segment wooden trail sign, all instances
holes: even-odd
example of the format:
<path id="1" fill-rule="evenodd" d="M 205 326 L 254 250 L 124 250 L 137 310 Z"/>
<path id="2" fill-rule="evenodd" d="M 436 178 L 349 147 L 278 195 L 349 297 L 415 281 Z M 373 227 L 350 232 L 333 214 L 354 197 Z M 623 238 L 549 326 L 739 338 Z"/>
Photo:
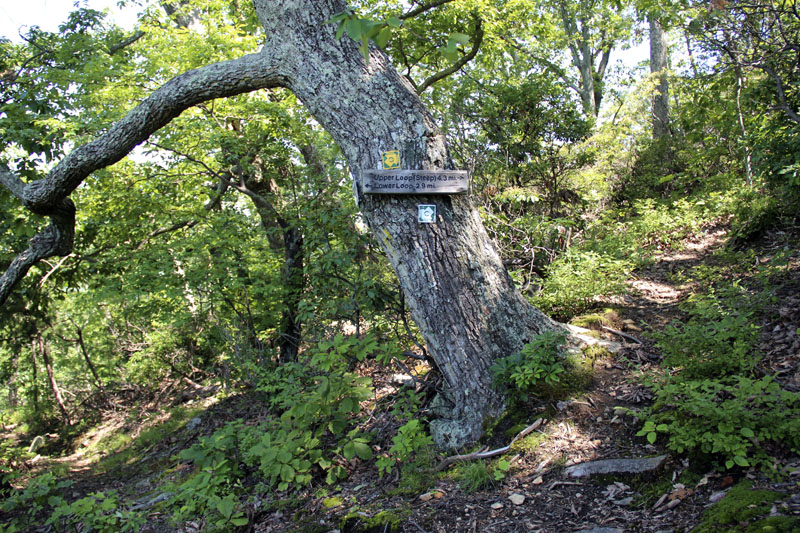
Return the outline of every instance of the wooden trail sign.
<path id="1" fill-rule="evenodd" d="M 362 174 L 363 193 L 376 194 L 453 194 L 467 192 L 469 187 L 468 172 L 459 170 L 365 170 Z"/>

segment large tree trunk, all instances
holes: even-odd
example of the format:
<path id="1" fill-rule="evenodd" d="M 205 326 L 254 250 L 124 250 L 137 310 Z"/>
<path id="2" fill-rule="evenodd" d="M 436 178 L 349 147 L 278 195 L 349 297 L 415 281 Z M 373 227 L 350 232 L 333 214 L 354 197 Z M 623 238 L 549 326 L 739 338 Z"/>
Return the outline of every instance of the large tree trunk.
<path id="1" fill-rule="evenodd" d="M 485 421 L 503 413 L 504 395 L 493 387 L 489 368 L 496 359 L 516 352 L 535 335 L 559 326 L 527 303 L 514 286 L 484 228 L 476 208 L 468 196 L 388 196 L 364 194 L 359 186 L 362 171 L 379 168 L 382 151 L 400 150 L 403 169 L 452 169 L 445 141 L 412 88 L 396 73 L 382 53 L 373 49 L 368 65 L 351 39 L 335 39 L 335 26 L 325 22 L 346 6 L 338 0 L 301 0 L 281 3 L 265 0 L 254 0 L 267 36 L 265 52 L 277 55 L 286 72 L 287 83 L 339 145 L 347 159 L 355 182 L 355 191 L 362 213 L 388 256 L 397 275 L 412 314 L 448 386 L 431 429 L 438 446 L 455 449 L 480 438 Z M 435 224 L 420 224 L 417 220 L 417 204 L 436 204 L 438 216 Z"/>

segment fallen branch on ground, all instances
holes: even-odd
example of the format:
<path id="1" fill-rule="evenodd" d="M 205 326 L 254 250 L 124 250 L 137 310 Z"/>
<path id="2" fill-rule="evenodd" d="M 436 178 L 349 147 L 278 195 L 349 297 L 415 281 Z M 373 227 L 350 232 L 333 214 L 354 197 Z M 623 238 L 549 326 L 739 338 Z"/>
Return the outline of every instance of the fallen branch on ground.
<path id="1" fill-rule="evenodd" d="M 437 466 L 435 470 L 437 472 L 444 470 L 454 463 L 490 458 L 507 453 L 516 441 L 532 432 L 543 424 L 544 420 L 539 417 L 535 422 L 518 433 L 507 446 L 493 450 L 488 450 L 488 446 L 478 451 L 467 454 L 450 456 L 441 461 Z"/>
<path id="2" fill-rule="evenodd" d="M 602 326 L 603 329 L 617 335 L 630 340 L 638 344 L 643 344 L 643 342 L 637 338 L 631 335 L 615 329 L 606 326 Z"/>

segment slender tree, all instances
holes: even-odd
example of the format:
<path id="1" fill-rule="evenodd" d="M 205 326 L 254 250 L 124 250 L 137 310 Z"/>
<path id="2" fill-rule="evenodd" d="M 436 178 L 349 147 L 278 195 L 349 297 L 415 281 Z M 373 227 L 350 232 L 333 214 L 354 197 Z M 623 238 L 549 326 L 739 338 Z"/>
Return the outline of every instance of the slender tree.
<path id="1" fill-rule="evenodd" d="M 653 15 L 648 16 L 649 24 L 650 50 L 650 70 L 655 79 L 655 92 L 652 99 L 652 123 L 653 137 L 657 139 L 670 134 L 669 113 L 669 81 L 667 76 L 668 66 L 668 50 L 666 33 L 659 19 Z"/>

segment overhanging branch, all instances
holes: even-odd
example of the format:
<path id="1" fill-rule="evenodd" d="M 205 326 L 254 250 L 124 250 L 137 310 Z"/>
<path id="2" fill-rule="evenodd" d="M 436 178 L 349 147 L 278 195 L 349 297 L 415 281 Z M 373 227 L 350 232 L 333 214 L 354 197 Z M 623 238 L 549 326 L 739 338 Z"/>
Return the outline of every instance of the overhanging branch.
<path id="1" fill-rule="evenodd" d="M 6 170 L 0 170 L 0 183 L 16 197 L 21 200 L 23 199 L 23 194 L 25 185 L 18 176 Z"/>
<path id="2" fill-rule="evenodd" d="M 51 225 L 31 239 L 29 247 L 15 258 L 0 279 L 0 306 L 5 302 L 13 288 L 39 260 L 56 255 L 63 256 L 72 252 L 74 237 L 75 205 L 68 197 L 92 172 L 115 163 L 124 157 L 135 147 L 186 109 L 208 100 L 232 96 L 260 89 L 285 86 L 287 80 L 262 52 L 192 70 L 173 78 L 150 95 L 118 122 L 111 126 L 103 135 L 71 152 L 43 178 L 25 185 L 15 174 L 4 170 L 0 171 L 0 182 L 32 212 L 51 218 Z"/>
<path id="3" fill-rule="evenodd" d="M 31 267 L 41 260 L 53 256 L 66 256 L 72 252 L 74 240 L 75 210 L 75 205 L 70 199 L 66 198 L 61 200 L 59 204 L 50 214 L 51 224 L 42 231 L 30 239 L 28 248 L 15 258 L 0 278 L 0 306 L 4 303 L 19 280 L 25 276 Z"/>

